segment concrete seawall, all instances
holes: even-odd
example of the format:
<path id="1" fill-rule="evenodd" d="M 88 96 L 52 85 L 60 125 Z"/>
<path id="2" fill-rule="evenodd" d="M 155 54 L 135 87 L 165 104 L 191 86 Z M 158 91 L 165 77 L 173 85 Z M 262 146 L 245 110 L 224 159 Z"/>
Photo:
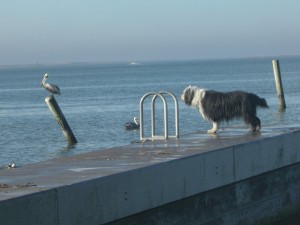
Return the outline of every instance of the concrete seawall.
<path id="1" fill-rule="evenodd" d="M 252 134 L 240 129 L 234 129 L 229 132 L 222 130 L 218 136 L 210 136 L 201 132 L 182 136 L 179 140 L 158 141 L 141 143 L 64 158 L 56 159 L 13 169 L 0 169 L 0 225 L 18 225 L 22 224 L 39 225 L 57 224 L 61 225 L 102 224 L 228 224 L 258 224 L 272 218 L 278 219 L 284 215 L 291 215 L 300 205 L 300 130 L 296 128 L 265 128 L 260 134 Z"/>

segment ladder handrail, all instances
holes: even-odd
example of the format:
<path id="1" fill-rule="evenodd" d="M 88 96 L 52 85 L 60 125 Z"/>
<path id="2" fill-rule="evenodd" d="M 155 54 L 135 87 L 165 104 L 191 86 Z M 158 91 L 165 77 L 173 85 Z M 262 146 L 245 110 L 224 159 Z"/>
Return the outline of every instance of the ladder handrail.
<path id="1" fill-rule="evenodd" d="M 175 107 L 174 106 L 175 113 L 174 111 L 175 121 L 175 138 L 179 138 L 179 115 L 178 102 L 176 97 L 172 92 L 168 91 L 159 91 L 158 93 L 162 95 L 166 94 L 167 95 L 171 96 L 173 98 Z M 152 116 L 152 120 L 154 120 L 155 114 L 155 101 L 157 97 L 157 95 L 154 95 L 152 99 L 152 104 L 151 104 L 153 111 Z M 155 122 L 152 127 L 152 137 L 155 136 Z"/>
<path id="2" fill-rule="evenodd" d="M 147 93 L 141 98 L 140 103 L 140 139 L 141 141 L 147 139 L 145 138 L 144 137 L 144 120 L 143 105 L 146 98 L 150 96 L 153 96 L 151 104 L 151 131 L 152 139 L 159 138 L 161 138 L 161 136 L 155 136 L 155 102 L 158 96 L 162 100 L 164 107 L 164 139 L 168 139 L 168 111 L 167 104 L 166 100 L 164 96 L 162 96 L 166 94 L 169 95 L 173 98 L 175 107 L 175 136 L 171 136 L 179 139 L 179 117 L 178 102 L 176 97 L 172 92 L 168 91 L 160 91 L 158 92 L 151 92 Z"/>
<path id="3" fill-rule="evenodd" d="M 164 106 L 164 124 L 165 132 L 164 136 L 166 140 L 168 137 L 168 131 L 167 127 L 168 123 L 167 116 L 167 106 L 165 98 L 160 94 L 156 92 L 150 92 L 148 93 L 147 93 L 141 98 L 140 103 L 140 140 L 144 140 L 144 134 L 143 117 L 143 105 L 144 101 L 147 97 L 152 95 L 157 96 L 158 96 L 162 99 Z M 153 119 L 151 122 L 153 128 L 154 121 Z"/>

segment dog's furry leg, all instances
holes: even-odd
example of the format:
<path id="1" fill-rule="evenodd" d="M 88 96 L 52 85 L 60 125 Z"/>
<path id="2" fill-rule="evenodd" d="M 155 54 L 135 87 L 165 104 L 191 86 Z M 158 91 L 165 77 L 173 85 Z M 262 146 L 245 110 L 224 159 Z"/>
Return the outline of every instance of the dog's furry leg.
<path id="1" fill-rule="evenodd" d="M 261 122 L 259 118 L 255 116 L 255 121 L 253 122 L 251 122 L 251 128 L 252 132 L 259 131 L 260 131 L 261 127 Z"/>
<path id="2" fill-rule="evenodd" d="M 219 127 L 219 123 L 217 122 L 213 122 L 213 126 L 212 129 L 208 130 L 207 133 L 210 134 L 215 134 L 217 131 Z"/>

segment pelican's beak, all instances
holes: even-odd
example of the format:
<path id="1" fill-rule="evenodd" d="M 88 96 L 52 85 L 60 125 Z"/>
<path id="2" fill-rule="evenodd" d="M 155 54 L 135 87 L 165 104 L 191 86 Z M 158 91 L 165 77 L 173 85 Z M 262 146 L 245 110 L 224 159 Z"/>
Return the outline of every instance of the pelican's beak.
<path id="1" fill-rule="evenodd" d="M 48 76 L 47 72 L 44 76 L 43 80 L 41 82 L 40 86 L 42 87 L 44 82 L 47 80 Z"/>

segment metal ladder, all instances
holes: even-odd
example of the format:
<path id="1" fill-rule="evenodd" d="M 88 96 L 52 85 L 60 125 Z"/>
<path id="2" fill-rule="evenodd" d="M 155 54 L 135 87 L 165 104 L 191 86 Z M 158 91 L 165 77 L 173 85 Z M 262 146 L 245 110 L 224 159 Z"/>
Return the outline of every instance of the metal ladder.
<path id="1" fill-rule="evenodd" d="M 152 96 L 151 107 L 151 137 L 150 139 L 155 140 L 158 139 L 163 139 L 167 140 L 170 137 L 175 138 L 179 138 L 179 117 L 178 102 L 176 96 L 172 93 L 168 91 L 161 91 L 159 92 L 151 92 L 147 93 L 141 98 L 140 103 L 140 140 L 143 141 L 147 140 L 150 138 L 145 138 L 144 135 L 144 115 L 143 108 L 144 102 L 147 97 Z M 161 100 L 162 100 L 164 108 L 164 136 L 159 136 L 155 135 L 155 103 L 158 96 Z M 168 133 L 168 112 L 167 103 L 165 97 L 162 95 L 168 95 L 172 97 L 174 101 L 175 109 L 175 135 L 173 136 L 169 136 Z"/>

